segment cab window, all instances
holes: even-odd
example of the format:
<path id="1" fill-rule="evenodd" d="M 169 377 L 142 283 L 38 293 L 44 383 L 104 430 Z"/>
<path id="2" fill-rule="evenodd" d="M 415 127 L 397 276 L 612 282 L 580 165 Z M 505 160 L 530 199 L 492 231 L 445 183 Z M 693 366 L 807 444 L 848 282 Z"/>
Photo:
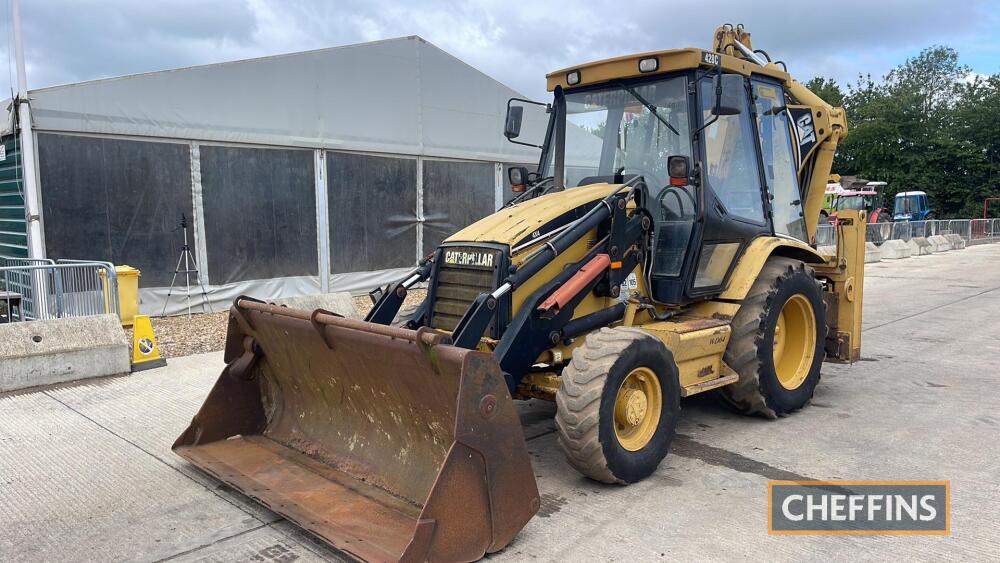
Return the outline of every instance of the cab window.
<path id="1" fill-rule="evenodd" d="M 788 112 L 784 110 L 783 92 L 778 85 L 755 80 L 752 81 L 758 129 L 765 171 L 765 178 L 773 211 L 773 221 L 775 233 L 787 235 L 802 240 L 806 240 L 806 231 L 802 208 L 802 203 L 797 178 Z"/>
<path id="2" fill-rule="evenodd" d="M 705 147 L 705 174 L 708 183 L 727 216 L 763 224 L 765 220 L 757 156 L 755 135 L 752 125 L 747 96 L 741 96 L 741 112 L 735 115 L 712 116 L 715 101 L 713 79 L 708 77 L 701 81 L 700 100 L 704 124 L 713 121 L 702 134 Z"/>
<path id="3" fill-rule="evenodd" d="M 627 178 L 637 175 L 643 176 L 650 190 L 656 192 L 669 182 L 666 165 L 669 155 L 691 155 L 687 81 L 683 75 L 651 81 L 615 83 L 601 88 L 566 93 L 565 184 L 569 187 L 612 181 L 619 171 Z M 550 157 L 542 169 L 546 175 L 554 175 L 554 160 Z M 553 147 L 555 131 L 548 144 Z"/>

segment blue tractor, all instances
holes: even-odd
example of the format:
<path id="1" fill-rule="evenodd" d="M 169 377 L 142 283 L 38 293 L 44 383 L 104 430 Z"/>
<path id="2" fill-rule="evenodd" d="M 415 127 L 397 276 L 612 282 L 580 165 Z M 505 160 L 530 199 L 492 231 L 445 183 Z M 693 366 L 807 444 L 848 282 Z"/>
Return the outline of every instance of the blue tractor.
<path id="1" fill-rule="evenodd" d="M 929 205 L 927 194 L 922 191 L 908 191 L 896 194 L 895 198 L 893 218 L 894 221 L 917 221 L 932 220 L 936 218 L 934 212 Z"/>

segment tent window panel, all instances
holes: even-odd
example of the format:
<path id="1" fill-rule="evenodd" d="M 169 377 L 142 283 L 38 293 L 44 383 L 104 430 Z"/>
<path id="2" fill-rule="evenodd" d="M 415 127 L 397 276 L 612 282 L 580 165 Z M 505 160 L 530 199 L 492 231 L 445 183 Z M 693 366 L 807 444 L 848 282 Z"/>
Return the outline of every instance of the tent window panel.
<path id="1" fill-rule="evenodd" d="M 333 274 L 358 272 L 414 266 L 416 260 L 416 188 L 417 164 L 415 159 L 377 156 L 337 152 L 327 152 L 327 164 L 331 265 Z"/>
<path id="2" fill-rule="evenodd" d="M 203 145 L 200 147 L 203 200 L 209 276 L 213 285 L 252 280 L 259 280 L 317 274 L 316 209 L 313 152 L 304 150 L 268 149 Z"/>
<path id="3" fill-rule="evenodd" d="M 424 221 L 424 255 L 429 254 L 446 238 L 466 226 L 492 213 L 495 206 L 495 170 L 494 163 L 425 160 L 423 164 Z"/>
<path id="4" fill-rule="evenodd" d="M 191 220 L 192 210 L 190 148 L 184 144 L 40 133 L 38 137 L 38 161 L 47 254 L 52 259 L 83 259 L 109 261 L 121 265 L 126 264 L 142 270 L 142 287 L 163 287 L 169 285 L 182 245 L 181 233 L 177 231 L 183 213 Z"/>

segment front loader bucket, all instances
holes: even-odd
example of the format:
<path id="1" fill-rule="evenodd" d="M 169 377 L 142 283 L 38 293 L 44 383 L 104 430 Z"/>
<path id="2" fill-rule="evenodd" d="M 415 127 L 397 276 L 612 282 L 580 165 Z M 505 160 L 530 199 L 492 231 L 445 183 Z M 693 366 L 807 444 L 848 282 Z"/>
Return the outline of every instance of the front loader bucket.
<path id="1" fill-rule="evenodd" d="M 380 561 L 472 561 L 507 545 L 539 508 L 539 498 L 520 423 L 498 365 L 491 354 L 451 347 L 444 336 L 423 328 L 417 332 L 342 318 L 321 310 L 310 312 L 269 305 L 242 298 L 231 308 L 225 355 L 227 366 L 188 429 L 174 442 L 175 453 L 343 551 L 362 559 Z"/>

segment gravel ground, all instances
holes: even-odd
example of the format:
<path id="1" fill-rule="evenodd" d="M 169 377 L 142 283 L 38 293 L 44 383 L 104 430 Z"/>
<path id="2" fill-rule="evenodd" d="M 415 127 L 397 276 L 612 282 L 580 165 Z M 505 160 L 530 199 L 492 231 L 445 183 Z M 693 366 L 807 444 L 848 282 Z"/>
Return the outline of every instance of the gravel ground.
<path id="1" fill-rule="evenodd" d="M 162 356 L 169 358 L 222 350 L 224 346 L 229 311 L 212 313 L 192 314 L 190 320 L 186 315 L 151 319 L 154 331 Z M 132 329 L 127 327 L 126 331 L 129 342 L 132 343 Z"/>
<path id="2" fill-rule="evenodd" d="M 170 358 L 221 350 L 224 346 L 228 319 L 228 311 L 215 313 L 193 314 L 189 319 L 186 315 L 151 319 L 161 354 L 165 357 Z M 373 307 L 368 295 L 353 297 L 354 305 L 360 315 L 364 316 Z M 403 307 L 419 304 L 427 294 L 425 289 L 414 289 L 409 292 Z M 127 327 L 126 332 L 130 345 L 132 341 L 132 329 Z"/>
<path id="3" fill-rule="evenodd" d="M 403 310 L 408 307 L 417 305 L 425 299 L 426 295 L 426 289 L 410 289 L 401 308 Z M 372 309 L 373 305 L 368 295 L 353 297 L 354 307 L 362 317 L 368 313 Z"/>

